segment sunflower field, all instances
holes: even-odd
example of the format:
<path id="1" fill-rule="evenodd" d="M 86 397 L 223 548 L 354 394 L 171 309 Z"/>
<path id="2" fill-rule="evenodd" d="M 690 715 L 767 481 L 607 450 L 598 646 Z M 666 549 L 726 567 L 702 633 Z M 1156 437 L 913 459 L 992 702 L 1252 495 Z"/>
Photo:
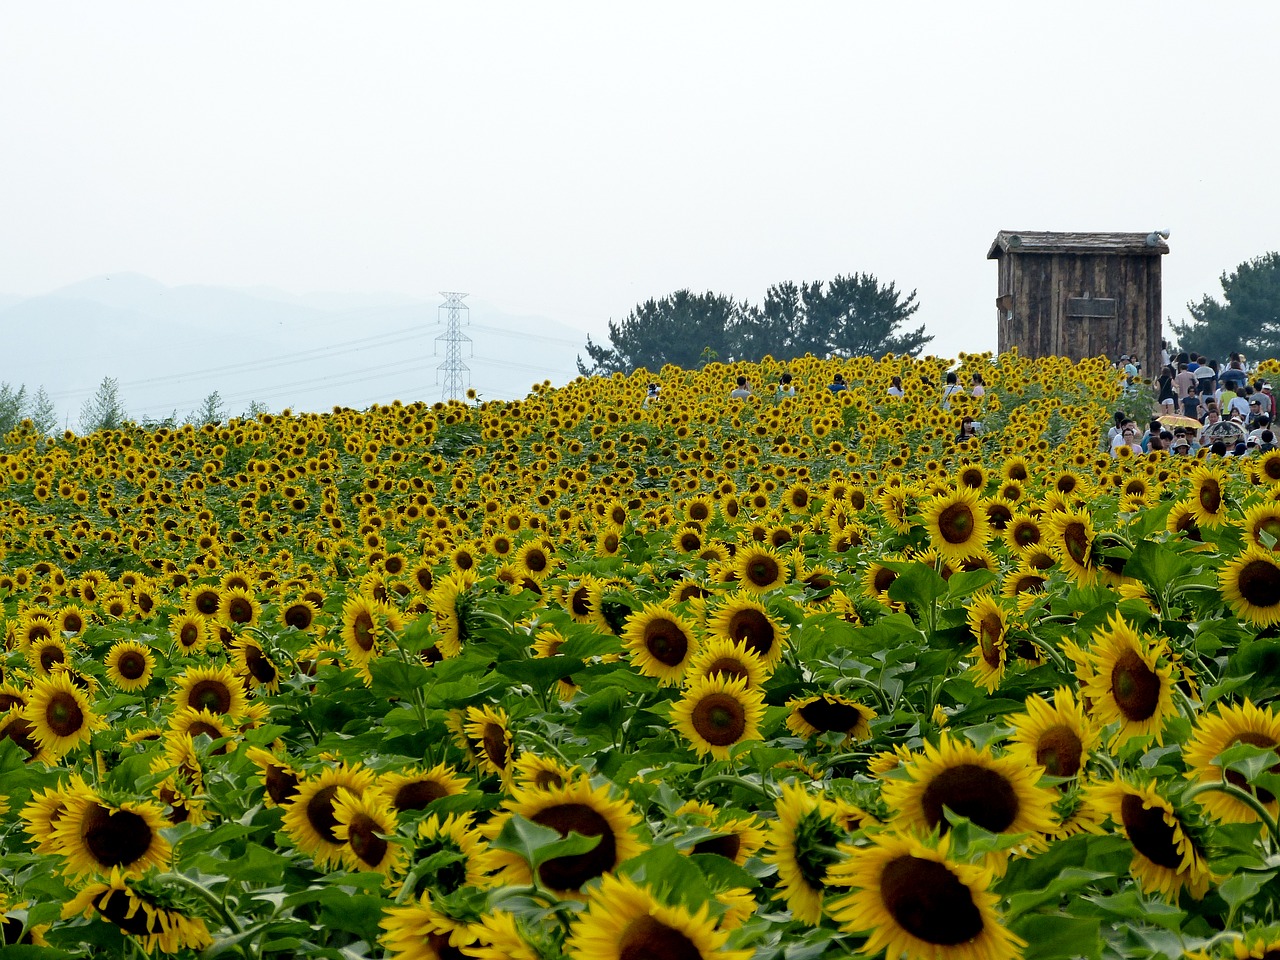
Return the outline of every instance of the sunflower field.
<path id="1" fill-rule="evenodd" d="M 858 956 L 948 959 L 1280 956 L 1280 452 L 1241 458 L 1109 455 L 1101 438 L 1122 389 L 1105 361 L 1028 360 L 1013 354 L 721 364 L 538 386 L 521 402 L 385 406 L 176 429 L 125 429 L 50 439 L 19 429 L 0 446 L 0 601 L 5 643 L 0 692 L 0 926 L 4 957 L 289 957 L 512 960 L 812 960 Z M 946 370 L 984 374 L 986 396 L 938 398 Z M 772 391 L 785 370 L 800 387 L 794 397 Z M 983 423 L 976 438 L 958 436 L 964 415 Z M 759 395 L 728 397 L 740 374 Z M 907 398 L 885 395 L 897 375 Z M 838 371 L 851 389 L 826 389 Z"/>

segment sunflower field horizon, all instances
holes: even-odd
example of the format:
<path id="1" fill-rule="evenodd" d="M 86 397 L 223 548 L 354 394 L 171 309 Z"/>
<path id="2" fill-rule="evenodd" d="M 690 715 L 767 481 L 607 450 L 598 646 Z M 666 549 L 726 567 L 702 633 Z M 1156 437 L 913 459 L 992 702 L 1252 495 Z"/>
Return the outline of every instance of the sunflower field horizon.
<path id="1" fill-rule="evenodd" d="M 1015 354 L 712 363 L 538 386 L 523 401 L 389 405 L 181 427 L 136 427 L 51 438 L 17 427 L 0 448 L 0 603 L 6 645 L 0 676 L 0 930 L 5 957 L 144 956 L 425 960 L 813 960 L 854 956 L 951 960 L 1274 957 L 1280 953 L 1280 451 L 1240 458 L 1110 455 L 1102 434 L 1126 396 L 1107 360 L 1030 359 Z M 984 375 L 986 395 L 940 397 L 947 371 Z M 729 396 L 741 376 L 755 395 Z M 794 396 L 775 389 L 790 372 Z"/>

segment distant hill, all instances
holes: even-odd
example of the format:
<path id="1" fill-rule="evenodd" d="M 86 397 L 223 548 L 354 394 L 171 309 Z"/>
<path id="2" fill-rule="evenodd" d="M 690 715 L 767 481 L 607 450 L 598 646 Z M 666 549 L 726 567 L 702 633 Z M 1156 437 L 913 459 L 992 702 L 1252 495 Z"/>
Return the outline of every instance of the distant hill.
<path id="1" fill-rule="evenodd" d="M 444 331 L 438 304 L 393 294 L 317 293 L 300 296 L 266 288 L 243 289 L 193 285 L 170 287 L 144 276 L 129 273 L 99 276 L 35 297 L 0 296 L 0 332 L 5 346 L 0 363 L 0 380 L 33 392 L 43 384 L 57 406 L 60 420 L 76 428 L 82 404 L 106 375 L 117 379 L 128 414 L 136 420 L 186 416 L 216 389 L 230 415 L 238 415 L 255 401 L 272 410 L 325 411 L 337 405 L 364 408 L 376 403 L 442 400 L 444 345 L 436 340 Z M 576 376 L 575 358 L 587 340 L 583 332 L 545 317 L 508 315 L 469 297 L 470 323 L 461 331 L 471 338 L 470 351 L 462 351 L 471 384 L 483 399 L 517 399 L 527 395 L 531 386 L 546 379 L 559 386 Z"/>

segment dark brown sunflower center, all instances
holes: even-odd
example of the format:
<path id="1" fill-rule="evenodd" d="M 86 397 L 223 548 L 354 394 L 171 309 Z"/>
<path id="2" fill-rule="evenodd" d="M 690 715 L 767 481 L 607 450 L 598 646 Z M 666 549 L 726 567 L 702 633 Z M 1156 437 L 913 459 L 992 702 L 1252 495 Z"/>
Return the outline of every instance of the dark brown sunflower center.
<path id="1" fill-rule="evenodd" d="M 253 608 L 249 600 L 239 597 L 234 597 L 228 602 L 227 609 L 228 618 L 232 623 L 242 624 L 250 622 L 253 615 Z"/>
<path id="2" fill-rule="evenodd" d="M 944 807 L 993 833 L 1000 833 L 1008 829 L 1016 820 L 1019 810 L 1019 798 L 1012 784 L 1000 773 L 977 764 L 964 763 L 948 767 L 930 781 L 922 796 L 922 808 L 931 826 L 938 826 L 945 832 L 950 829 L 943 812 Z"/>
<path id="3" fill-rule="evenodd" d="M 912 935 L 931 944 L 953 946 L 968 943 L 984 931 L 984 921 L 968 887 L 941 862 L 905 855 L 895 858 L 886 865 L 880 876 L 880 897 L 886 909 L 898 925 Z"/>
<path id="4" fill-rule="evenodd" d="M 645 648 L 652 657 L 667 666 L 673 667 L 683 662 L 688 652 L 689 640 L 676 622 L 665 619 L 654 619 L 645 626 L 643 641 Z"/>
<path id="5" fill-rule="evenodd" d="M 994 668 L 998 668 L 1003 660 L 1004 647 L 1002 640 L 1004 624 L 1000 616 L 993 612 L 987 612 L 980 620 L 978 626 L 978 640 L 982 656 L 985 662 Z"/>
<path id="6" fill-rule="evenodd" d="M 99 804 L 94 804 L 92 810 L 85 815 L 81 827 L 81 835 L 86 848 L 99 866 L 109 868 L 115 866 L 126 867 L 138 861 L 148 852 L 155 838 L 152 828 L 141 815 L 127 810 L 111 811 Z"/>
<path id="7" fill-rule="evenodd" d="M 139 652 L 130 650 L 124 653 L 119 657 L 116 664 L 117 670 L 124 679 L 131 680 L 137 680 L 143 677 L 146 671 L 147 663 L 145 656 Z"/>
<path id="8" fill-rule="evenodd" d="M 65 662 L 65 655 L 61 648 L 56 645 L 50 644 L 41 649 L 39 659 L 42 668 L 45 673 L 49 673 L 54 665 Z"/>
<path id="9" fill-rule="evenodd" d="M 159 916 L 154 917 L 141 907 L 135 903 L 136 898 L 129 891 L 117 890 L 109 890 L 96 897 L 93 902 L 94 907 L 101 916 L 131 935 L 142 937 L 161 929 Z M 137 911 L 129 916 L 132 910 Z"/>
<path id="10" fill-rule="evenodd" d="M 735 860 L 742 846 L 740 835 L 730 833 L 722 836 L 710 838 L 696 843 L 690 851 L 694 854 L 712 854 L 722 856 L 731 860 Z"/>
<path id="11" fill-rule="evenodd" d="M 448 794 L 445 788 L 437 782 L 428 780 L 421 780 L 405 783 L 399 788 L 394 796 L 393 805 L 398 810 L 417 810 L 424 809 L 432 802 Z"/>
<path id="12" fill-rule="evenodd" d="M 1029 522 L 1021 522 L 1014 527 L 1013 538 L 1018 545 L 1022 547 L 1030 546 L 1040 542 L 1041 537 L 1041 533 L 1037 524 Z"/>
<path id="13" fill-rule="evenodd" d="M 706 667 L 706 676 L 722 675 L 730 679 L 750 679 L 750 674 L 740 660 L 731 656 L 725 656 L 717 659 Z"/>
<path id="14" fill-rule="evenodd" d="M 554 770 L 546 769 L 537 771 L 533 778 L 533 782 L 535 786 L 541 789 L 550 789 L 563 787 L 565 782 L 563 776 Z"/>
<path id="15" fill-rule="evenodd" d="M 681 547 L 684 551 L 689 552 L 698 550 L 702 544 L 700 536 L 695 532 L 690 531 L 682 534 L 680 538 Z"/>
<path id="16" fill-rule="evenodd" d="M 352 624 L 352 631 L 357 645 L 364 651 L 371 651 L 375 644 L 375 636 L 376 628 L 369 612 L 361 610 L 357 615 Z"/>
<path id="17" fill-rule="evenodd" d="M 777 582 L 780 576 L 780 569 L 778 564 L 772 557 L 760 556 L 752 559 L 746 566 L 747 579 L 756 586 L 767 586 Z"/>
<path id="18" fill-rule="evenodd" d="M 198 612 L 204 615 L 209 616 L 216 614 L 219 606 L 219 596 L 217 592 L 212 590 L 199 591 L 195 598 L 194 605 Z"/>
<path id="19" fill-rule="evenodd" d="M 1153 716 L 1158 708 L 1161 690 L 1160 676 L 1150 669 L 1136 651 L 1128 650 L 1118 658 L 1112 670 L 1111 681 L 1112 694 L 1121 712 L 1127 720 L 1135 722 L 1146 720 Z"/>
<path id="20" fill-rule="evenodd" d="M 1207 513 L 1216 513 L 1220 509 L 1222 502 L 1221 490 L 1217 481 L 1212 478 L 1206 478 L 1200 487 L 1198 494 L 1199 502 Z"/>
<path id="21" fill-rule="evenodd" d="M 1078 734 L 1066 725 L 1057 725 L 1043 732 L 1038 739 L 1036 746 L 1037 763 L 1044 767 L 1049 776 L 1066 777 L 1075 776 L 1080 770 L 1083 753 L 1083 744 Z"/>
<path id="22" fill-rule="evenodd" d="M 583 587 L 578 587 L 572 593 L 570 599 L 570 609 L 575 616 L 582 617 L 588 616 L 590 612 L 589 599 L 589 592 L 587 588 Z"/>
<path id="23" fill-rule="evenodd" d="M 980 470 L 970 468 L 963 471 L 960 476 L 960 481 L 963 485 L 972 489 L 981 489 L 985 482 L 985 478 L 983 474 Z"/>
<path id="24" fill-rule="evenodd" d="M 539 875 L 543 883 L 553 890 L 577 890 L 586 882 L 614 868 L 616 864 L 616 843 L 612 828 L 602 815 L 586 804 L 562 803 L 547 808 L 531 817 L 534 822 L 555 829 L 563 838 L 573 831 L 585 837 L 601 837 L 596 847 L 585 853 L 549 859 L 539 869 Z"/>
<path id="25" fill-rule="evenodd" d="M 372 819 L 364 815 L 357 815 L 348 822 L 348 845 L 359 860 L 370 866 L 379 866 L 385 857 L 388 849 L 388 842 L 378 835 L 379 825 Z"/>
<path id="26" fill-rule="evenodd" d="M 15 717 L 0 732 L 0 740 L 9 739 L 28 754 L 28 759 L 35 757 L 41 750 L 39 743 L 35 738 L 33 726 L 26 720 L 20 717 Z"/>
<path id="27" fill-rule="evenodd" d="M 1280 604 L 1280 568 L 1265 559 L 1252 559 L 1240 569 L 1236 581 L 1241 596 L 1253 607 L 1270 607 Z"/>
<path id="28" fill-rule="evenodd" d="M 225 714 L 230 711 L 233 700 L 231 692 L 223 681 L 215 679 L 203 679 L 192 685 L 188 698 L 189 705 L 198 710 L 207 710 L 212 713 L 219 714 Z"/>
<path id="29" fill-rule="evenodd" d="M 65 632 L 78 633 L 83 629 L 84 625 L 83 619 L 79 614 L 73 613 L 68 613 L 63 615 L 62 628 Z"/>
<path id="30" fill-rule="evenodd" d="M 710 511 L 707 505 L 702 503 L 695 503 L 690 506 L 689 513 L 690 519 L 697 521 L 704 521 L 708 519 L 710 515 Z"/>
<path id="31" fill-rule="evenodd" d="M 1064 526 L 1062 534 L 1062 541 L 1063 547 L 1068 555 L 1076 564 L 1085 565 L 1089 556 L 1091 544 L 1086 526 L 1078 521 L 1072 521 Z"/>
<path id="32" fill-rule="evenodd" d="M 989 523 L 997 530 L 1003 531 L 1008 525 L 1012 519 L 1012 511 L 1008 506 L 1002 503 L 995 503 L 987 506 L 987 518 Z"/>
<path id="33" fill-rule="evenodd" d="M 493 764 L 500 769 L 505 769 L 508 755 L 508 748 L 506 731 L 500 724 L 492 723 L 486 723 L 484 729 L 482 743 L 486 755 Z"/>
<path id="34" fill-rule="evenodd" d="M 63 691 L 58 691 L 49 699 L 45 712 L 45 719 L 51 731 L 59 737 L 69 737 L 78 733 L 83 729 L 85 718 L 82 709 L 74 696 Z"/>
<path id="35" fill-rule="evenodd" d="M 423 955 L 437 957 L 441 960 L 467 960 L 460 948 L 453 946 L 449 943 L 449 934 L 428 933 L 425 939 L 427 948 L 430 952 Z"/>
<path id="36" fill-rule="evenodd" d="M 184 647 L 191 647 L 197 644 L 200 638 L 200 631 L 198 626 L 193 623 L 184 623 L 179 630 L 178 639 L 180 645 Z"/>
<path id="37" fill-rule="evenodd" d="M 1165 822 L 1165 811 L 1163 807 L 1146 808 L 1142 797 L 1127 793 L 1121 803 L 1121 814 L 1124 827 L 1134 848 L 1152 862 L 1166 869 L 1179 870 L 1183 863 L 1183 856 L 1177 850 L 1175 827 Z"/>
<path id="38" fill-rule="evenodd" d="M 804 721 L 821 732 L 850 732 L 863 722 L 864 716 L 856 706 L 822 696 L 813 702 L 800 707 L 798 712 Z"/>
<path id="39" fill-rule="evenodd" d="M 692 710 L 691 724 L 700 737 L 715 746 L 727 746 L 738 742 L 745 733 L 747 724 L 746 712 L 740 701 L 728 693 L 712 693 L 698 701 Z"/>
<path id="40" fill-rule="evenodd" d="M 972 509 L 966 503 L 955 503 L 949 505 L 940 512 L 937 519 L 939 533 L 946 542 L 956 545 L 967 543 L 973 535 L 974 527 L 974 517 Z"/>
<path id="41" fill-rule="evenodd" d="M 307 630 L 313 622 L 313 618 L 310 608 L 304 604 L 294 604 L 286 609 L 283 619 L 287 626 L 291 626 L 299 630 Z"/>
<path id="42" fill-rule="evenodd" d="M 267 764 L 263 778 L 267 794 L 273 803 L 280 806 L 293 798 L 297 793 L 298 778 L 286 768 L 275 764 Z"/>
<path id="43" fill-rule="evenodd" d="M 827 574 L 821 573 L 814 573 L 806 577 L 804 581 L 809 588 L 818 591 L 823 591 L 829 589 L 833 586 L 833 581 Z"/>
<path id="44" fill-rule="evenodd" d="M 876 569 L 872 583 L 874 589 L 876 593 L 882 593 L 886 592 L 899 575 L 895 571 L 881 567 Z"/>
<path id="45" fill-rule="evenodd" d="M 338 845 L 339 841 L 333 831 L 337 823 L 334 813 L 333 799 L 338 789 L 338 785 L 329 785 L 318 790 L 308 801 L 306 808 L 306 815 L 309 823 L 316 833 L 329 844 Z"/>
<path id="46" fill-rule="evenodd" d="M 532 549 L 527 552 L 524 558 L 525 565 L 531 572 L 538 573 L 545 571 L 549 564 L 549 560 L 546 554 L 539 549 Z"/>
<path id="47" fill-rule="evenodd" d="M 745 608 L 734 613 L 728 624 L 728 634 L 734 641 L 743 643 L 748 649 L 765 659 L 770 657 L 775 639 L 775 632 L 772 624 L 764 613 L 753 608 Z"/>
<path id="48" fill-rule="evenodd" d="M 248 644 L 245 649 L 245 661 L 250 673 L 259 683 L 270 684 L 276 680 L 278 673 L 275 666 L 259 647 L 253 644 Z"/>
<path id="49" fill-rule="evenodd" d="M 681 932 L 660 922 L 654 918 L 646 915 L 633 920 L 623 931 L 618 949 L 618 960 L 700 960 L 703 956 L 700 948 Z"/>

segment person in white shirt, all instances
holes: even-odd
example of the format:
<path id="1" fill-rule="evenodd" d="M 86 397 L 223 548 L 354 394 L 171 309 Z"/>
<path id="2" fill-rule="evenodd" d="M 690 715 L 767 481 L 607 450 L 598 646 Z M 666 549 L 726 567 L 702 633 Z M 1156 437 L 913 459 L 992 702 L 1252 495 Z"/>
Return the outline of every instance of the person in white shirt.
<path id="1" fill-rule="evenodd" d="M 985 383 L 982 374 L 976 372 L 972 378 L 971 395 L 975 397 L 981 397 L 985 395 Z"/>
<path id="2" fill-rule="evenodd" d="M 887 391 L 887 395 L 891 397 L 898 398 L 904 397 L 904 393 L 900 376 L 893 376 Z"/>
<path id="3" fill-rule="evenodd" d="M 734 399 L 745 399 L 751 397 L 752 393 L 747 378 L 741 375 L 737 379 L 735 388 L 731 390 L 729 396 Z"/>
<path id="4" fill-rule="evenodd" d="M 786 372 L 781 375 L 780 382 L 777 387 L 777 393 L 779 397 L 796 395 L 796 389 L 792 381 L 793 379 L 791 372 Z"/>

